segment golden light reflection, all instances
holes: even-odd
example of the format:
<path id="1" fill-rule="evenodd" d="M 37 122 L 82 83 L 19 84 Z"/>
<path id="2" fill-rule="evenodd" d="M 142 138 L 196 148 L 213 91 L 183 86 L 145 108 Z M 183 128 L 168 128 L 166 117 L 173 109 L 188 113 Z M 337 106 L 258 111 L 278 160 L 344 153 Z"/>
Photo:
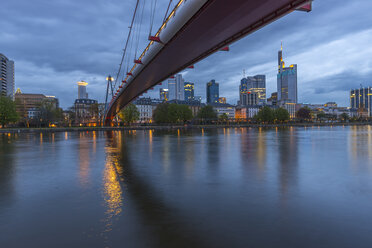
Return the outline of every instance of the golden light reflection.
<path id="1" fill-rule="evenodd" d="M 97 136 L 96 131 L 94 131 L 92 132 L 93 138 L 93 152 L 95 155 L 96 151 L 97 141 Z"/>
<path id="2" fill-rule="evenodd" d="M 266 159 L 266 133 L 264 132 L 262 132 L 262 128 L 259 128 L 257 144 L 257 160 L 260 170 L 263 170 L 265 165 Z"/>
<path id="3" fill-rule="evenodd" d="M 153 131 L 151 130 L 149 130 L 149 150 L 150 156 L 152 156 L 152 152 L 153 140 Z"/>
<path id="4" fill-rule="evenodd" d="M 109 158 L 105 166 L 103 182 L 104 186 L 104 199 L 106 207 L 105 216 L 105 228 L 106 226 L 105 232 L 111 232 L 114 219 L 116 217 L 122 212 L 123 198 L 123 194 L 119 178 L 116 171 L 117 165 L 117 161 L 112 161 L 111 162 Z"/>
<path id="5" fill-rule="evenodd" d="M 65 132 L 65 140 L 68 140 L 68 132 Z"/>

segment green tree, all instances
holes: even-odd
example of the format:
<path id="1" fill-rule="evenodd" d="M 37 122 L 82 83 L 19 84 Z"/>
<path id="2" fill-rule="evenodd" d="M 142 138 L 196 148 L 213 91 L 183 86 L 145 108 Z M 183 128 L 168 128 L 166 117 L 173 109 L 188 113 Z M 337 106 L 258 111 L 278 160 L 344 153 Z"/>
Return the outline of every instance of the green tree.
<path id="1" fill-rule="evenodd" d="M 178 120 L 183 122 L 185 123 L 187 121 L 191 120 L 193 117 L 191 109 L 186 105 L 178 105 L 179 113 Z"/>
<path id="2" fill-rule="evenodd" d="M 311 119 L 311 111 L 308 107 L 305 107 L 301 108 L 297 111 L 296 116 L 296 117 L 300 119 L 307 120 Z"/>
<path id="3" fill-rule="evenodd" d="M 225 122 L 227 122 L 229 118 L 227 113 L 223 113 L 223 114 L 219 116 L 219 120 L 224 123 Z"/>
<path id="4" fill-rule="evenodd" d="M 274 111 L 274 118 L 279 121 L 282 122 L 288 121 L 290 119 L 290 115 L 288 111 L 285 109 L 283 108 L 279 108 Z"/>
<path id="5" fill-rule="evenodd" d="M 318 119 L 322 119 L 326 118 L 326 114 L 322 111 L 318 113 L 317 116 Z"/>
<path id="6" fill-rule="evenodd" d="M 192 112 L 190 108 L 186 105 L 182 105 L 173 103 L 174 104 L 164 103 L 163 103 L 158 105 L 154 112 L 153 117 L 154 121 L 157 123 L 172 123 L 185 122 L 192 119 Z"/>
<path id="7" fill-rule="evenodd" d="M 260 122 L 264 122 L 271 123 L 274 121 L 275 117 L 274 110 L 267 106 L 264 107 L 260 109 L 260 110 L 255 117 L 256 120 Z"/>
<path id="8" fill-rule="evenodd" d="M 50 126 L 51 123 L 60 123 L 63 119 L 63 113 L 62 109 L 58 108 L 57 108 L 55 103 L 49 100 L 44 100 L 40 103 L 39 108 L 40 114 L 39 119 L 41 124 L 45 126 Z"/>
<path id="9" fill-rule="evenodd" d="M 207 105 L 207 106 L 202 107 L 199 111 L 197 115 L 198 118 L 206 120 L 210 120 L 217 119 L 217 113 L 216 113 L 211 105 Z"/>
<path id="10" fill-rule="evenodd" d="M 0 96 L 0 125 L 4 127 L 6 125 L 10 123 L 17 122 L 19 118 L 19 117 L 16 111 L 16 106 L 14 102 L 8 97 Z"/>
<path id="11" fill-rule="evenodd" d="M 134 104 L 129 104 L 123 109 L 119 112 L 119 118 L 126 124 L 130 124 L 138 120 L 140 115 L 140 114 L 137 108 Z M 98 111 L 98 108 L 97 109 Z"/>
<path id="12" fill-rule="evenodd" d="M 166 102 L 160 104 L 158 104 L 156 108 L 153 112 L 153 120 L 157 123 L 168 123 L 170 122 L 168 112 L 169 106 L 170 104 Z"/>

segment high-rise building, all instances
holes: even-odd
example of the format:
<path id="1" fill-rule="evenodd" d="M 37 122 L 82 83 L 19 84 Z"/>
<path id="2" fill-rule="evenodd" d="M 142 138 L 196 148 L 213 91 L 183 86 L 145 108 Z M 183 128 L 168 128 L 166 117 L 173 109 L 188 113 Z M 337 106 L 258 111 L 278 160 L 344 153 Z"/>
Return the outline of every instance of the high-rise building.
<path id="1" fill-rule="evenodd" d="M 182 78 L 182 74 L 178 74 L 168 80 L 169 98 L 169 100 L 184 100 L 184 79 Z"/>
<path id="2" fill-rule="evenodd" d="M 176 99 L 176 81 L 175 77 L 173 77 L 168 79 L 168 84 L 169 96 L 168 100 L 172 100 Z"/>
<path id="3" fill-rule="evenodd" d="M 160 96 L 160 100 L 164 101 L 168 101 L 169 97 L 169 90 L 167 89 L 160 88 L 159 92 Z"/>
<path id="4" fill-rule="evenodd" d="M 216 80 L 212 80 L 206 84 L 206 93 L 207 103 L 210 104 L 218 103 L 219 97 L 219 84 L 214 81 Z"/>
<path id="5" fill-rule="evenodd" d="M 1 90 L 0 92 L 2 96 L 9 96 L 13 101 L 14 99 L 15 86 L 14 71 L 14 61 L 9 60 L 6 56 L 0 53 L 0 82 Z"/>
<path id="6" fill-rule="evenodd" d="M 288 103 L 297 103 L 298 99 L 297 94 L 297 65 L 295 64 L 290 65 L 289 67 L 285 67 L 285 63 L 283 59 L 283 49 L 281 46 L 281 49 L 278 53 L 278 65 L 277 84 L 278 100 L 281 104 Z"/>
<path id="7" fill-rule="evenodd" d="M 350 108 L 365 109 L 367 113 L 368 111 L 368 116 L 372 118 L 372 87 L 368 87 L 366 88 L 354 89 L 350 91 Z"/>
<path id="8" fill-rule="evenodd" d="M 194 100 L 194 83 L 186 82 L 184 84 L 184 100 L 186 101 L 190 101 Z"/>
<path id="9" fill-rule="evenodd" d="M 86 85 L 87 87 L 88 83 L 84 81 L 79 81 L 78 83 L 77 81 L 78 87 L 78 98 L 76 99 L 88 99 L 88 94 L 86 90 Z"/>
<path id="10" fill-rule="evenodd" d="M 257 103 L 253 105 L 262 105 L 266 103 L 266 76 L 264 75 L 257 75 L 255 76 L 249 76 L 241 80 L 241 84 L 239 88 L 240 96 L 240 105 L 251 105 L 249 104 L 248 103 L 248 98 L 251 98 L 250 94 L 255 93 L 257 94 Z"/>

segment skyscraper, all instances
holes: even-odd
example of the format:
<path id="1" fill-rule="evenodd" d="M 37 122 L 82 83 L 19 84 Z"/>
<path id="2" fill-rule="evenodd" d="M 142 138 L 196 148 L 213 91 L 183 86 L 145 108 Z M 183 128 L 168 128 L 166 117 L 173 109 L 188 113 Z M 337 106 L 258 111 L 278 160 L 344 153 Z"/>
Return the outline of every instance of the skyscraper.
<path id="1" fill-rule="evenodd" d="M 283 49 L 281 46 L 281 49 L 278 53 L 278 67 L 277 84 L 278 100 L 281 104 L 288 103 L 297 103 L 298 99 L 297 94 L 297 65 L 295 64 L 290 65 L 289 67 L 285 67 L 285 64 L 283 58 Z"/>
<path id="2" fill-rule="evenodd" d="M 249 77 L 241 79 L 241 84 L 239 88 L 240 96 L 240 104 L 243 105 L 252 105 L 248 103 L 248 98 L 249 99 L 252 99 L 252 95 L 251 97 L 250 94 L 256 94 L 258 95 L 253 98 L 257 98 L 257 102 L 253 105 L 261 105 L 265 104 L 266 100 L 266 76 L 264 75 L 258 75 L 254 76 L 247 76 Z M 252 101 L 250 100 L 249 102 L 252 103 Z"/>
<path id="3" fill-rule="evenodd" d="M 167 89 L 160 88 L 159 92 L 160 96 L 160 100 L 167 101 L 168 101 L 169 97 L 169 90 Z"/>
<path id="4" fill-rule="evenodd" d="M 351 108 L 364 109 L 368 112 L 368 116 L 372 118 L 372 87 L 368 87 L 366 88 L 354 89 L 350 91 L 350 106 Z"/>
<path id="5" fill-rule="evenodd" d="M 78 83 L 77 81 L 78 87 L 78 98 L 76 99 L 88 99 L 88 93 L 86 91 L 86 87 L 88 84 L 87 82 L 83 81 L 79 81 Z"/>
<path id="6" fill-rule="evenodd" d="M 169 100 L 184 100 L 184 79 L 182 78 L 182 74 L 178 74 L 174 76 L 175 77 L 169 79 L 168 82 L 169 96 Z"/>
<path id="7" fill-rule="evenodd" d="M 2 96 L 7 96 L 11 97 L 12 100 L 14 100 L 15 82 L 14 77 L 14 61 L 9 60 L 6 56 L 0 53 L 0 80 L 1 92 L 0 92 Z"/>
<path id="8" fill-rule="evenodd" d="M 216 80 L 212 80 L 206 84 L 206 93 L 207 103 L 210 104 L 218 103 L 219 101 L 219 84 L 214 81 Z"/>
<path id="9" fill-rule="evenodd" d="M 184 100 L 186 101 L 190 101 L 194 100 L 194 83 L 186 82 L 184 84 Z"/>
<path id="10" fill-rule="evenodd" d="M 177 99 L 176 96 L 177 96 L 176 91 L 176 80 L 174 76 L 173 78 L 169 78 L 168 80 L 168 84 L 169 96 L 168 100 L 173 100 Z"/>

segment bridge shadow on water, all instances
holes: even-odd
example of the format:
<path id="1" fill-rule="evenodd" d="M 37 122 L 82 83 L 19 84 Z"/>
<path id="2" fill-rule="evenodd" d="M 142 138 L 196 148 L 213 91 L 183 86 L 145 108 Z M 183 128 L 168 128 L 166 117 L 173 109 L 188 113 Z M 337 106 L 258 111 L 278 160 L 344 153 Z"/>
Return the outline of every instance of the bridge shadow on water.
<path id="1" fill-rule="evenodd" d="M 107 146 L 118 148 L 117 153 L 111 155 L 116 156 L 117 162 L 116 172 L 120 180 L 121 186 L 129 196 L 141 218 L 142 225 L 145 230 L 140 234 L 149 246 L 146 247 L 201 247 L 213 247 L 207 244 L 205 240 L 197 233 L 191 224 L 187 224 L 182 214 L 168 205 L 161 195 L 156 192 L 149 183 L 136 173 L 131 156 L 132 151 L 129 145 L 130 141 L 136 138 L 130 135 L 117 135 L 112 132 L 107 133 L 110 142 Z"/>

